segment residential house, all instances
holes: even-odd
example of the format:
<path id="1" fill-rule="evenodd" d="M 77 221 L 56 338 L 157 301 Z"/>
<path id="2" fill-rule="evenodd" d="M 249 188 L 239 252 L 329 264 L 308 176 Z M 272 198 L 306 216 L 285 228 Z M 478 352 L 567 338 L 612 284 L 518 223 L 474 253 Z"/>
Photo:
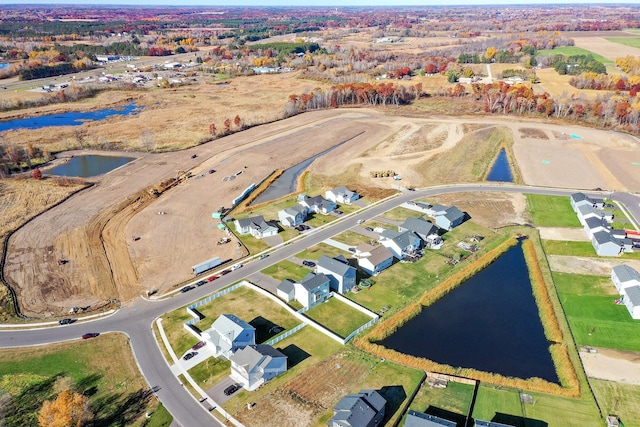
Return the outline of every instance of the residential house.
<path id="1" fill-rule="evenodd" d="M 391 252 L 395 258 L 400 259 L 404 258 L 404 254 L 412 252 L 420 248 L 421 242 L 420 238 L 411 231 L 400 232 L 392 230 L 384 230 L 381 235 L 379 242 Z"/>
<path id="2" fill-rule="evenodd" d="M 321 196 L 310 197 L 305 195 L 299 195 L 299 204 L 307 208 L 309 212 L 312 212 L 326 215 L 332 212 L 337 208 L 336 204 L 332 201 L 328 200 Z"/>
<path id="3" fill-rule="evenodd" d="M 513 425 L 500 423 L 491 421 L 475 420 L 474 421 L 474 427 L 514 427 Z"/>
<path id="4" fill-rule="evenodd" d="M 628 265 L 624 264 L 612 267 L 611 278 L 618 292 L 621 293 L 623 289 L 633 286 L 640 286 L 640 273 L 636 270 Z"/>
<path id="5" fill-rule="evenodd" d="M 614 238 L 608 233 L 604 231 L 598 231 L 593 234 L 592 240 L 592 244 L 596 252 L 600 256 L 616 256 L 620 254 L 624 249 L 621 241 Z"/>
<path id="6" fill-rule="evenodd" d="M 223 356 L 228 359 L 237 350 L 250 345 L 255 345 L 255 328 L 245 321 L 232 314 L 222 314 L 215 320 L 210 328 L 202 333 L 203 340 L 209 342 L 214 350 L 215 357 Z"/>
<path id="7" fill-rule="evenodd" d="M 294 206 L 278 211 L 278 218 L 280 222 L 283 226 L 290 227 L 294 227 L 302 224 L 306 219 L 309 212 L 307 208 L 301 205 L 294 205 Z"/>
<path id="8" fill-rule="evenodd" d="M 371 275 L 376 275 L 392 265 L 394 256 L 385 246 L 380 245 L 373 247 L 366 252 L 360 252 L 361 256 L 357 258 L 359 267 L 367 273 Z M 356 248 L 357 252 L 360 245 Z"/>
<path id="9" fill-rule="evenodd" d="M 439 214 L 435 216 L 435 222 L 437 226 L 441 228 L 446 230 L 450 230 L 456 227 L 464 222 L 465 214 L 456 207 L 452 206 L 447 208 L 443 214 Z"/>
<path id="10" fill-rule="evenodd" d="M 295 300 L 299 302 L 304 307 L 309 308 L 327 300 L 330 295 L 330 279 L 324 274 L 309 273 L 300 282 L 296 282 L 289 279 L 284 280 L 277 286 L 276 294 L 287 302 Z"/>
<path id="11" fill-rule="evenodd" d="M 331 290 L 335 291 L 341 294 L 349 290 L 356 285 L 356 269 L 350 265 L 345 257 L 341 255 L 334 258 L 322 255 L 317 262 L 316 271 L 318 273 L 322 273 L 329 277 Z"/>
<path id="12" fill-rule="evenodd" d="M 425 204 L 426 212 L 427 215 L 433 218 L 440 215 L 444 215 L 445 214 L 447 209 L 449 207 L 441 204 L 437 204 L 433 205 Z M 417 205 L 420 206 L 421 202 L 417 202 Z"/>
<path id="13" fill-rule="evenodd" d="M 237 233 L 242 235 L 246 234 L 250 234 L 256 238 L 260 239 L 271 236 L 277 235 L 278 231 L 278 228 L 270 224 L 264 220 L 263 216 L 256 216 L 251 218 L 241 219 L 236 219 L 234 222 Z"/>
<path id="14" fill-rule="evenodd" d="M 589 238 L 589 239 L 593 239 L 593 234 L 600 231 L 610 232 L 609 225 L 606 221 L 601 218 L 593 217 L 588 217 L 584 222 L 584 228 L 585 232 Z"/>
<path id="15" fill-rule="evenodd" d="M 611 222 L 615 216 L 610 212 L 597 209 L 590 205 L 579 205 L 577 211 L 577 215 L 580 222 L 584 227 L 585 223 L 585 220 L 590 217 L 598 218 Z"/>
<path id="16" fill-rule="evenodd" d="M 425 244 L 431 235 L 433 241 L 433 236 L 439 237 L 438 232 L 438 228 L 434 224 L 429 221 L 425 220 L 421 218 L 413 217 L 408 217 L 402 224 L 398 226 L 398 232 L 410 231 L 414 232 Z"/>
<path id="17" fill-rule="evenodd" d="M 360 198 L 359 194 L 353 191 L 348 190 L 345 186 L 341 186 L 330 190 L 326 190 L 325 195 L 326 199 L 338 204 L 343 204 L 350 205 L 356 200 Z"/>
<path id="18" fill-rule="evenodd" d="M 580 206 L 591 206 L 595 208 L 602 208 L 605 202 L 601 199 L 595 199 L 588 196 L 583 193 L 579 193 L 575 193 L 570 196 L 570 203 L 573 209 L 573 210 L 577 212 Z"/>
<path id="19" fill-rule="evenodd" d="M 456 427 L 457 424 L 455 422 L 443 419 L 429 414 L 418 412 L 414 410 L 409 410 L 405 419 L 404 427 Z"/>
<path id="20" fill-rule="evenodd" d="M 622 300 L 631 315 L 632 319 L 636 320 L 640 319 L 640 286 L 632 286 L 623 289 L 622 296 Z"/>
<path id="21" fill-rule="evenodd" d="M 287 371 L 287 356 L 270 346 L 263 344 L 244 347 L 235 352 L 229 359 L 231 363 L 231 372 L 230 377 L 248 391 L 252 391 L 273 378 Z"/>
<path id="22" fill-rule="evenodd" d="M 328 423 L 328 427 L 375 427 L 380 425 L 384 417 L 386 401 L 376 390 L 363 390 L 355 394 L 349 394 L 342 398 L 334 408 L 334 414 Z"/>

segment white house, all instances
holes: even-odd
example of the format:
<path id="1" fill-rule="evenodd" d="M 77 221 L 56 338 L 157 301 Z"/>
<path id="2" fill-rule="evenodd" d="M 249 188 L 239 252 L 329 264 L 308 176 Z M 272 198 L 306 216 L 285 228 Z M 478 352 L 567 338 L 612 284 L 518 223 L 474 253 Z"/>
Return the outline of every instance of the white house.
<path id="1" fill-rule="evenodd" d="M 585 219 L 592 217 L 601 219 L 611 222 L 615 216 L 611 212 L 598 209 L 590 205 L 580 205 L 577 209 L 577 215 L 580 222 L 584 227 L 585 223 Z"/>
<path id="2" fill-rule="evenodd" d="M 317 263 L 316 272 L 325 274 L 330 280 L 330 289 L 341 294 L 349 290 L 356 285 L 356 269 L 350 266 L 346 258 L 342 255 L 332 258 L 322 254 Z"/>
<path id="3" fill-rule="evenodd" d="M 306 207 L 299 205 L 294 205 L 294 206 L 278 211 L 278 217 L 280 222 L 283 226 L 290 227 L 294 227 L 299 225 L 303 223 L 306 219 L 308 214 L 308 210 Z"/>
<path id="4" fill-rule="evenodd" d="M 410 231 L 399 232 L 392 230 L 384 230 L 381 235 L 379 242 L 391 252 L 395 258 L 402 259 L 405 253 L 408 253 L 416 250 L 420 248 L 421 241 L 419 237 Z"/>
<path id="5" fill-rule="evenodd" d="M 335 413 L 328 423 L 328 427 L 375 427 L 380 425 L 384 417 L 386 401 L 376 390 L 363 390 L 356 394 L 349 394 L 342 398 L 333 409 Z"/>
<path id="6" fill-rule="evenodd" d="M 276 294 L 287 302 L 295 300 L 305 307 L 312 307 L 327 300 L 330 295 L 330 280 L 326 275 L 322 274 L 309 273 L 299 283 L 288 279 L 283 280 L 278 286 L 276 290 Z"/>
<path id="7" fill-rule="evenodd" d="M 432 415 L 415 411 L 413 410 L 409 410 L 405 419 L 404 427 L 455 427 L 458 425 L 454 422 Z"/>
<path id="8" fill-rule="evenodd" d="M 623 289 L 622 294 L 622 299 L 624 304 L 628 310 L 632 318 L 632 319 L 636 320 L 640 319 L 640 286 L 632 286 Z"/>
<path id="9" fill-rule="evenodd" d="M 232 314 L 222 314 L 215 320 L 210 328 L 202 333 L 203 340 L 211 343 L 210 347 L 214 349 L 214 357 L 222 356 L 228 359 L 234 352 L 249 345 L 255 345 L 255 328 L 240 318 Z"/>
<path id="10" fill-rule="evenodd" d="M 640 286 L 640 273 L 628 265 L 624 264 L 612 267 L 611 278 L 618 292 L 621 293 L 623 289 L 633 286 Z"/>
<path id="11" fill-rule="evenodd" d="M 325 192 L 325 197 L 326 199 L 338 204 L 344 204 L 348 205 L 352 204 L 355 200 L 359 199 L 360 195 L 353 191 L 348 190 L 345 186 L 341 186 Z"/>
<path id="12" fill-rule="evenodd" d="M 336 204 L 332 201 L 328 200 L 321 196 L 317 196 L 311 197 L 304 195 L 299 195 L 299 204 L 306 208 L 310 212 L 318 213 L 326 215 L 332 212 L 337 208 Z"/>
<path id="13" fill-rule="evenodd" d="M 583 193 L 579 192 L 580 193 L 575 193 L 570 196 L 570 203 L 574 211 L 578 212 L 578 208 L 581 206 L 590 206 L 596 208 L 602 208 L 605 202 L 601 199 L 595 199 L 588 196 Z"/>
<path id="14" fill-rule="evenodd" d="M 385 246 L 379 245 L 368 250 L 368 252 L 360 252 L 360 256 L 357 258 L 359 267 L 367 273 L 371 275 L 376 275 L 392 265 L 394 256 Z"/>
<path id="15" fill-rule="evenodd" d="M 604 219 L 594 217 L 590 217 L 585 220 L 584 224 L 584 228 L 585 232 L 590 239 L 592 239 L 594 233 L 601 231 L 609 232 L 609 225 Z"/>
<path id="16" fill-rule="evenodd" d="M 234 222 L 236 230 L 240 235 L 249 234 L 259 239 L 266 237 L 277 235 L 278 231 L 278 228 L 270 224 L 264 220 L 263 216 L 256 216 L 251 218 L 241 219 L 236 219 Z"/>
<path id="17" fill-rule="evenodd" d="M 287 371 L 287 356 L 268 345 L 261 344 L 244 347 L 235 352 L 229 359 L 231 362 L 231 372 L 230 377 L 248 391 L 252 391 L 273 378 Z"/>
<path id="18" fill-rule="evenodd" d="M 621 241 L 612 237 L 610 234 L 604 231 L 599 231 L 594 233 L 592 239 L 592 244 L 596 252 L 600 256 L 616 256 L 620 254 L 624 249 Z"/>

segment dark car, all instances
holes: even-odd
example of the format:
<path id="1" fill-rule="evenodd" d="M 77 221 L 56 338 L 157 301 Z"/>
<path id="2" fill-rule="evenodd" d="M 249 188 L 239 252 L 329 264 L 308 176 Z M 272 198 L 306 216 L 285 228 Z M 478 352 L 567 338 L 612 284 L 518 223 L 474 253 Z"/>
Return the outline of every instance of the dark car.
<path id="1" fill-rule="evenodd" d="M 315 267 L 316 265 L 316 263 L 308 260 L 305 260 L 301 263 L 305 266 L 310 267 Z"/>
<path id="2" fill-rule="evenodd" d="M 365 230 L 368 231 L 373 232 L 373 228 L 371 227 L 365 227 Z"/>
<path id="3" fill-rule="evenodd" d="M 209 172 L 209 174 L 212 174 L 216 172 L 216 170 L 214 169 L 210 169 Z"/>
<path id="4" fill-rule="evenodd" d="M 334 210 L 334 213 L 338 215 L 342 215 L 343 213 L 343 211 L 339 210 Z"/>
<path id="5" fill-rule="evenodd" d="M 201 280 L 197 282 L 196 285 L 197 287 L 198 285 L 198 287 L 203 285 L 207 283 L 206 280 Z"/>
<path id="6" fill-rule="evenodd" d="M 83 335 L 82 334 L 82 339 L 87 339 L 94 338 L 100 335 L 98 334 L 100 333 L 87 333 Z"/>
<path id="7" fill-rule="evenodd" d="M 189 291 L 195 288 L 194 286 L 186 286 L 182 288 L 181 288 L 180 292 L 184 293 Z"/>
<path id="8" fill-rule="evenodd" d="M 190 157 L 193 159 L 197 158 L 197 154 L 194 154 Z"/>
<path id="9" fill-rule="evenodd" d="M 189 360 L 197 355 L 198 353 L 194 351 L 193 351 L 184 355 L 183 358 L 185 360 Z"/>
<path id="10" fill-rule="evenodd" d="M 61 319 L 58 323 L 61 325 L 65 325 L 73 323 L 74 320 L 69 318 L 65 318 L 67 319 Z"/>
<path id="11" fill-rule="evenodd" d="M 240 389 L 240 386 L 237 384 L 233 384 L 224 389 L 224 394 L 227 396 L 229 396 L 236 392 L 236 391 Z"/>
<path id="12" fill-rule="evenodd" d="M 206 345 L 206 341 L 199 341 L 199 342 L 192 346 L 192 350 L 197 350 L 201 348 Z"/>
<path id="13" fill-rule="evenodd" d="M 221 277 L 223 275 L 225 275 L 231 272 L 231 269 L 226 269 L 220 272 Z"/>

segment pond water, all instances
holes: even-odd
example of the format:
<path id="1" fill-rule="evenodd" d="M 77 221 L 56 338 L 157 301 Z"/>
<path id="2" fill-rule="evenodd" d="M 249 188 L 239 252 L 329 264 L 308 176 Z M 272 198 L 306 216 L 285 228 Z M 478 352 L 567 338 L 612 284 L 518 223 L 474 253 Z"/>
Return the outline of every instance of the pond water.
<path id="1" fill-rule="evenodd" d="M 131 161 L 135 160 L 135 158 L 129 157 L 94 155 L 82 155 L 71 158 L 68 162 L 50 169 L 46 173 L 50 175 L 76 177 L 86 178 L 104 174 Z"/>
<path id="2" fill-rule="evenodd" d="M 487 177 L 487 181 L 500 182 L 513 182 L 513 177 L 506 152 L 504 148 L 502 148 Z"/>
<path id="3" fill-rule="evenodd" d="M 559 383 L 533 295 L 523 252 L 520 244 L 510 249 L 489 266 L 429 307 L 425 307 L 419 315 L 409 321 L 391 336 L 379 343 L 384 346 L 403 353 L 425 358 L 455 367 L 472 368 L 482 371 L 497 373 L 508 377 L 527 378 L 538 377 L 551 382 Z"/>
<path id="4" fill-rule="evenodd" d="M 125 106 L 118 108 L 111 108 L 85 112 L 71 112 L 45 115 L 34 117 L 0 121 L 0 131 L 19 129 L 35 129 L 54 126 L 76 126 L 81 125 L 87 121 L 101 120 L 116 115 L 125 115 L 134 114 L 138 112 L 140 108 L 132 102 Z"/>
<path id="5" fill-rule="evenodd" d="M 305 160 L 284 171 L 284 173 L 279 177 L 259 196 L 251 204 L 257 204 L 278 199 L 288 194 L 295 192 L 296 190 L 297 179 L 312 162 L 319 157 L 329 152 L 343 144 L 360 135 L 358 134 L 341 142 L 336 145 Z"/>

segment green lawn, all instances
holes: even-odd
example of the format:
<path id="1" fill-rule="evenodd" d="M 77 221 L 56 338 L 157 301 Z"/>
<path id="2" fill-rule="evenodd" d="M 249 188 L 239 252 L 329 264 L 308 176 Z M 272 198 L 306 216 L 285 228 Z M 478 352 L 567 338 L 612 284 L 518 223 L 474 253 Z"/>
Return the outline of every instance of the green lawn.
<path id="1" fill-rule="evenodd" d="M 350 252 L 346 252 L 333 246 L 323 243 L 319 243 L 295 255 L 298 259 L 305 259 L 317 261 L 323 254 L 330 257 L 335 257 L 341 255 L 351 254 Z"/>
<path id="2" fill-rule="evenodd" d="M 616 43 L 636 48 L 640 48 L 640 38 L 622 37 L 609 37 L 604 39 Z"/>
<path id="3" fill-rule="evenodd" d="M 231 362 L 224 358 L 215 358 L 211 357 L 195 366 L 188 371 L 191 377 L 204 389 L 210 388 L 230 374 L 230 370 Z"/>
<path id="4" fill-rule="evenodd" d="M 353 231 L 348 230 L 332 237 L 332 239 L 345 244 L 352 246 L 357 246 L 362 243 L 368 243 L 372 239 L 367 236 Z"/>
<path id="5" fill-rule="evenodd" d="M 540 50 L 536 52 L 536 56 L 565 55 L 565 56 L 580 55 L 591 55 L 598 61 L 605 63 L 611 63 L 615 61 L 604 57 L 600 55 L 585 49 L 573 46 L 562 46 L 552 49 Z M 613 41 L 612 39 L 608 38 L 607 40 Z"/>
<path id="6" fill-rule="evenodd" d="M 262 273 L 272 277 L 277 280 L 281 281 L 285 279 L 291 279 L 295 281 L 298 281 L 305 277 L 310 271 L 309 269 L 287 260 L 284 260 L 276 264 L 272 265 L 261 271 Z"/>
<path id="7" fill-rule="evenodd" d="M 421 213 L 413 210 L 402 207 L 396 207 L 380 215 L 382 217 L 394 221 L 398 221 L 403 222 L 408 217 L 425 217 Z M 364 226 L 368 226 L 369 224 L 365 222 Z M 389 228 L 389 225 L 386 226 Z"/>
<path id="8" fill-rule="evenodd" d="M 359 327 L 368 322 L 372 318 L 335 298 L 330 298 L 329 300 L 316 306 L 305 312 L 305 315 L 342 337 L 346 337 Z"/>
<path id="9" fill-rule="evenodd" d="M 605 415 L 610 413 L 618 415 L 625 426 L 631 426 L 640 425 L 640 385 L 622 384 L 609 381 L 590 379 L 590 383 L 599 404 Z"/>
<path id="10" fill-rule="evenodd" d="M 587 257 L 596 257 L 598 256 L 595 251 L 591 242 L 566 241 L 552 240 L 542 240 L 543 249 L 547 255 L 557 255 Z"/>
<path id="11" fill-rule="evenodd" d="M 430 408 L 436 408 L 458 414 L 463 415 L 467 414 L 470 406 L 474 388 L 472 385 L 463 384 L 449 381 L 446 388 L 432 388 L 426 381 L 422 386 L 411 403 L 410 408 L 418 412 L 424 412 Z"/>
<path id="12" fill-rule="evenodd" d="M 142 397 L 139 392 L 149 388 L 140 373 L 131 352 L 127 338 L 120 334 L 110 333 L 85 341 L 79 341 L 16 349 L 0 349 L 0 390 L 10 396 L 10 410 L 2 414 L 2 425 L 7 427 L 38 426 L 37 416 L 45 399 L 54 399 L 58 392 L 70 387 L 89 397 L 90 410 L 95 414 L 95 425 L 108 426 L 143 426 L 145 412 L 153 412 L 158 402 L 150 396 Z M 158 411 L 158 419 L 162 419 L 162 411 Z M 155 424 L 165 426 L 169 424 Z"/>
<path id="13" fill-rule="evenodd" d="M 534 225 L 541 227 L 582 227 L 576 215 L 571 206 L 569 197 L 559 196 L 553 196 L 530 194 L 526 194 L 527 201 L 532 217 Z"/>
<path id="14" fill-rule="evenodd" d="M 613 284 L 608 277 L 579 275 L 560 273 L 553 273 L 554 281 L 577 345 L 601 347 L 614 349 L 640 351 L 640 334 L 638 334 L 638 323 L 632 319 L 625 306 L 615 304 L 614 301 L 618 296 Z"/>
<path id="15" fill-rule="evenodd" d="M 474 419 L 478 419 L 520 425 L 525 418 L 527 427 L 578 427 L 599 425 L 596 420 L 600 419 L 595 402 L 587 396 L 579 399 L 569 398 L 548 394 L 525 392 L 533 397 L 534 404 L 521 404 L 518 390 L 480 385 L 473 413 Z"/>

